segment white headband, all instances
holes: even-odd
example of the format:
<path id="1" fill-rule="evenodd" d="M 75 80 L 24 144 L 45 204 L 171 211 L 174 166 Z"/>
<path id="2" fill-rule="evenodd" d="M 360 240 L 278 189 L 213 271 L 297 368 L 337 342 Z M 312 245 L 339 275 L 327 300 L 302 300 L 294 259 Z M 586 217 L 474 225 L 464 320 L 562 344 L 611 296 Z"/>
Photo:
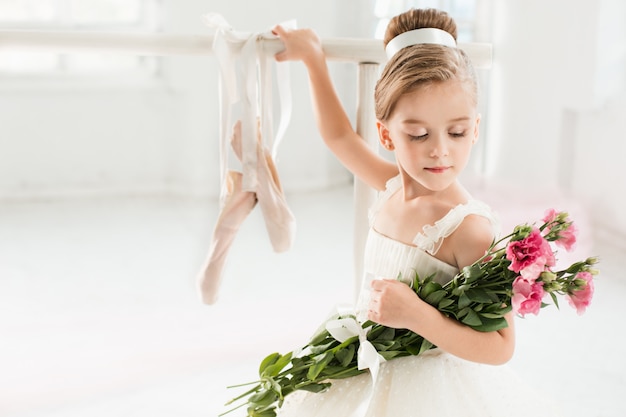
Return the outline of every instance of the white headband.
<path id="1" fill-rule="evenodd" d="M 390 60 L 397 52 L 406 47 L 418 44 L 437 44 L 450 47 L 457 47 L 456 42 L 453 36 L 449 33 L 443 30 L 434 28 L 422 28 L 405 32 L 392 39 L 387 45 L 385 49 L 387 57 Z"/>

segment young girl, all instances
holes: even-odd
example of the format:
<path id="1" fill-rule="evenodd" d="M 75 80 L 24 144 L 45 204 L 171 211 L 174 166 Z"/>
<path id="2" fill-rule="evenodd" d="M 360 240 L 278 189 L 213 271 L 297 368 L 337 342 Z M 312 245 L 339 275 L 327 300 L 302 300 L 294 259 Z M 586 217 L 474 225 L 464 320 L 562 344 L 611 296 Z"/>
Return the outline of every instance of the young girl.
<path id="1" fill-rule="evenodd" d="M 395 359 L 382 363 L 375 387 L 367 374 L 335 381 L 327 392 L 317 394 L 297 392 L 288 397 L 280 412 L 280 416 L 387 417 L 427 416 L 438 417 L 556 415 L 537 402 L 538 398 L 505 367 L 497 366 L 505 363 L 512 357 L 515 341 L 513 317 L 507 317 L 508 328 L 492 332 L 479 332 L 443 315 L 433 307 L 421 300 L 402 279 L 410 280 L 416 271 L 422 278 L 435 273 L 437 282 L 446 283 L 463 267 L 472 263 L 483 255 L 494 238 L 495 220 L 488 207 L 471 196 L 458 181 L 479 136 L 480 116 L 477 111 L 477 82 L 467 54 L 456 47 L 456 24 L 445 12 L 430 9 L 408 11 L 390 20 L 384 41 L 389 59 L 375 88 L 377 127 L 382 146 L 395 152 L 395 163 L 391 163 L 372 151 L 353 129 L 334 90 L 319 39 L 312 30 L 286 30 L 278 25 L 273 31 L 285 43 L 285 50 L 275 56 L 278 61 L 301 60 L 308 70 L 318 126 L 325 143 L 352 173 L 382 193 L 371 212 L 365 259 L 366 278 L 357 308 L 361 319 L 368 319 L 390 327 L 411 329 L 439 347 L 421 355 Z"/>

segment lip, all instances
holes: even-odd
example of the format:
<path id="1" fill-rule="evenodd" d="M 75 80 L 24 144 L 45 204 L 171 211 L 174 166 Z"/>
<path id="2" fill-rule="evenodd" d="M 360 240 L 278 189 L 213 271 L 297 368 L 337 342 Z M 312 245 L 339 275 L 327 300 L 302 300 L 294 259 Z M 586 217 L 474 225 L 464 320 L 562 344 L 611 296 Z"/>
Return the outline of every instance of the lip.
<path id="1" fill-rule="evenodd" d="M 451 167 L 447 166 L 438 166 L 436 167 L 428 167 L 424 169 L 428 171 L 430 171 L 429 172 L 438 174 L 443 173 L 449 169 Z"/>

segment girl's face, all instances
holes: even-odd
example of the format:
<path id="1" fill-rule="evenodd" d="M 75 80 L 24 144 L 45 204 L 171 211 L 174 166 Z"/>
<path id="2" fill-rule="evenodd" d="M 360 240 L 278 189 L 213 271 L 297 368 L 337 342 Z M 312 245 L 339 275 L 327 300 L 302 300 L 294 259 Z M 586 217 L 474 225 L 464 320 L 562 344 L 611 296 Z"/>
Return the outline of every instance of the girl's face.
<path id="1" fill-rule="evenodd" d="M 427 191 L 432 192 L 443 191 L 453 184 L 468 162 L 472 146 L 478 138 L 480 120 L 473 98 L 461 82 L 453 80 L 426 86 L 404 95 L 399 99 L 391 116 L 386 122 L 379 122 L 378 127 L 381 142 L 389 141 L 395 152 L 396 159 L 402 174 L 407 175 Z"/>

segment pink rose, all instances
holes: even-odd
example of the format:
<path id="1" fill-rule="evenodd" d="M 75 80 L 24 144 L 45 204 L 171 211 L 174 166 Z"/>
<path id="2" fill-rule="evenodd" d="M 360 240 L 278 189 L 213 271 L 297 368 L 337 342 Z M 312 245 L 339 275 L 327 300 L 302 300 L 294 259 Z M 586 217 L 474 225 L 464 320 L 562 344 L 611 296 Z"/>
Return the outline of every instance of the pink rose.
<path id="1" fill-rule="evenodd" d="M 571 306 L 576 309 L 578 314 L 582 315 L 590 304 L 594 293 L 593 275 L 588 272 L 580 272 L 576 275 L 576 279 L 584 280 L 586 283 L 584 287 L 580 289 L 572 291 L 565 296 L 568 300 Z"/>
<path id="2" fill-rule="evenodd" d="M 513 283 L 512 307 L 514 312 L 522 316 L 531 313 L 537 315 L 541 307 L 544 294 L 543 286 L 543 282 L 532 282 L 527 280 L 522 277 L 517 277 Z"/>
<path id="3" fill-rule="evenodd" d="M 553 224 L 544 230 L 545 234 L 549 234 L 556 225 L 557 227 L 555 243 L 559 246 L 563 248 L 568 252 L 572 250 L 575 244 L 578 231 L 573 222 L 568 218 L 566 213 L 561 213 L 552 208 L 547 210 L 542 220 L 546 223 L 558 222 L 558 225 Z"/>
<path id="4" fill-rule="evenodd" d="M 539 229 L 533 228 L 529 236 L 521 240 L 510 242 L 506 248 L 506 257 L 511 263 L 508 268 L 516 273 L 520 273 L 524 279 L 534 282 L 540 274 L 548 267 L 555 265 L 555 258 L 551 248 L 547 240 L 542 237 Z"/>

